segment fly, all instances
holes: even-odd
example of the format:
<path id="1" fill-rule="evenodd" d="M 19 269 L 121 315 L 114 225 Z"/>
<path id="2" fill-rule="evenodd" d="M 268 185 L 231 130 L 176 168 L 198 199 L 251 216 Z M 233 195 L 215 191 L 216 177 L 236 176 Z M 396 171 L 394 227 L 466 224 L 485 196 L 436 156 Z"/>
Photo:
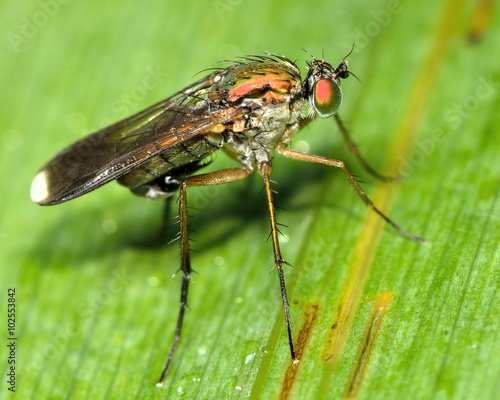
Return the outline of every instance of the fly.
<path id="1" fill-rule="evenodd" d="M 294 62 L 283 56 L 269 53 L 265 55 L 244 57 L 216 70 L 188 87 L 136 114 L 99 131 L 77 142 L 60 152 L 42 168 L 34 178 L 30 192 L 32 200 L 41 205 L 54 205 L 79 197 L 115 179 L 136 194 L 151 199 L 167 198 L 179 189 L 179 213 L 182 281 L 180 308 L 173 343 L 157 385 L 161 386 L 171 364 L 180 336 L 187 303 L 188 289 L 192 271 L 188 235 L 187 191 L 188 187 L 217 185 L 246 179 L 255 169 L 263 178 L 270 218 L 271 236 L 274 253 L 274 266 L 278 274 L 285 316 L 289 347 L 293 364 L 298 362 L 295 353 L 283 268 L 288 263 L 282 258 L 270 180 L 271 164 L 275 151 L 289 158 L 341 168 L 364 203 L 379 215 L 400 234 L 419 242 L 425 241 L 403 230 L 374 206 L 343 162 L 296 150 L 288 146 L 299 130 L 317 117 L 328 118 L 336 113 L 342 102 L 341 80 L 349 77 L 348 63 L 345 57 L 336 68 L 324 60 L 313 59 L 308 65 L 307 75 L 302 82 L 300 71 Z M 223 151 L 240 163 L 240 167 L 199 174 L 206 158 L 218 150 Z M 336 114 L 335 119 L 350 149 L 370 173 L 381 179 L 392 179 L 378 174 L 364 161 L 339 118 Z"/>

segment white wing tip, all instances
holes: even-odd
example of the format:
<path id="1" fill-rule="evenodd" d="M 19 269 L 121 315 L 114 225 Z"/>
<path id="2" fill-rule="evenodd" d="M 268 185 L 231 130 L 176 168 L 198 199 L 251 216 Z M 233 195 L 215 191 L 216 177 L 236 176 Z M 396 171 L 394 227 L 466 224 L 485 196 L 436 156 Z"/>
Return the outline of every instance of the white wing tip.
<path id="1" fill-rule="evenodd" d="M 48 186 L 48 182 L 47 175 L 46 171 L 42 170 L 35 177 L 31 185 L 30 191 L 30 195 L 32 200 L 37 203 L 42 203 L 49 197 Z"/>

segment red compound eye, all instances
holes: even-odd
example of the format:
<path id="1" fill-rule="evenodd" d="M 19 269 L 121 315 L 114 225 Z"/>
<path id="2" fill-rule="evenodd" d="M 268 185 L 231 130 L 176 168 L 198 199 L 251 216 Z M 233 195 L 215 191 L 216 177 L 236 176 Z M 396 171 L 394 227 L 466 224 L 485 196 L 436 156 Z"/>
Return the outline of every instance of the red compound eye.
<path id="1" fill-rule="evenodd" d="M 340 106 L 342 101 L 342 93 L 338 84 L 334 81 L 330 79 L 321 79 L 314 84 L 313 93 L 313 107 L 320 117 L 328 117 L 334 114 Z"/>

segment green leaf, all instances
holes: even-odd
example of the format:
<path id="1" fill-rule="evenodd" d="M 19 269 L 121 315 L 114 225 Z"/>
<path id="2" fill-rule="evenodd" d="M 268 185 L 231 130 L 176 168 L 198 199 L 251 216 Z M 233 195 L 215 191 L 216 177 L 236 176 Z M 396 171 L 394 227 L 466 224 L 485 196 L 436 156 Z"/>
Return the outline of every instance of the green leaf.
<path id="1" fill-rule="evenodd" d="M 200 1 L 145 4 L 137 2 L 66 2 L 6 2 L 0 15 L 3 42 L 0 168 L 0 252 L 3 305 L 8 303 L 8 288 L 16 289 L 16 395 L 24 399 L 162 399 L 166 398 L 233 399 L 495 399 L 500 389 L 500 289 L 500 134 L 500 73 L 497 60 L 500 14 L 491 2 L 330 2 Z M 221 60 L 268 50 L 295 59 L 301 68 L 309 57 L 301 48 L 336 65 L 356 43 L 348 65 L 362 83 L 351 78 L 343 82 L 343 102 L 340 112 L 365 158 L 382 173 L 397 173 L 405 179 L 394 184 L 374 181 L 347 150 L 332 119 L 312 122 L 292 143 L 294 147 L 345 161 L 373 202 L 405 229 L 428 240 L 425 246 L 404 238 L 363 205 L 341 171 L 276 157 L 273 162 L 278 220 L 283 226 L 282 253 L 295 268 L 285 268 L 295 342 L 300 360 L 297 367 L 291 363 L 271 242 L 267 242 L 269 223 L 261 179 L 255 174 L 246 182 L 189 190 L 194 270 L 182 338 L 163 388 L 154 386 L 170 350 L 179 307 L 180 282 L 178 245 L 165 243 L 176 234 L 176 224 L 160 237 L 163 205 L 135 197 L 114 183 L 58 207 L 40 207 L 29 200 L 29 186 L 37 170 L 56 152 L 94 130 L 132 114 L 190 84 L 195 74 Z M 2 353 L 4 376 L 0 398 L 8 398 L 8 352 Z M 209 168 L 224 168 L 233 163 L 221 153 Z M 4 331 L 3 348 L 10 343 Z"/>

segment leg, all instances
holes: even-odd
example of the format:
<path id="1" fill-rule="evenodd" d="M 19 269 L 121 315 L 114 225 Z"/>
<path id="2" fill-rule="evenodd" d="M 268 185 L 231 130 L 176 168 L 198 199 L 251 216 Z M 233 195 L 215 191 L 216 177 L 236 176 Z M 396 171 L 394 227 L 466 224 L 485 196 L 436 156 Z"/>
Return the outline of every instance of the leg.
<path id="1" fill-rule="evenodd" d="M 278 238 L 278 233 L 276 220 L 269 177 L 271 173 L 271 165 L 267 162 L 262 162 L 259 166 L 259 174 L 263 177 L 265 185 L 265 189 L 270 216 L 271 230 L 271 234 L 273 245 L 275 262 L 274 266 L 277 268 L 278 272 L 283 303 L 288 337 L 291 355 L 294 365 L 300 360 L 296 359 L 293 341 L 291 321 L 289 313 L 289 308 L 283 271 L 283 264 L 289 264 L 284 260 L 283 260 L 281 255 Z"/>
<path id="2" fill-rule="evenodd" d="M 344 138 L 350 150 L 359 161 L 365 169 L 366 171 L 379 180 L 388 182 L 392 181 L 396 181 L 402 179 L 398 176 L 391 175 L 389 176 L 380 174 L 368 164 L 365 160 L 361 155 L 355 143 L 351 139 L 347 130 L 339 116 L 335 113 L 334 117 Z"/>
<path id="3" fill-rule="evenodd" d="M 398 232 L 403 235 L 413 240 L 423 243 L 425 243 L 425 240 L 419 237 L 415 236 L 404 230 L 397 225 L 380 211 L 379 209 L 375 207 L 373 203 L 363 191 L 353 176 L 349 171 L 343 161 L 335 160 L 315 155 L 310 154 L 293 149 L 280 147 L 276 150 L 281 154 L 287 157 L 297 160 L 323 164 L 340 168 L 344 171 L 351 184 L 366 205 L 373 210 Z"/>
<path id="4" fill-rule="evenodd" d="M 164 200 L 163 217 L 157 236 L 157 239 L 155 244 L 160 245 L 160 240 L 162 245 L 164 245 L 166 240 L 168 244 L 175 239 L 170 238 L 166 235 L 171 232 L 169 232 L 169 228 L 171 227 L 171 223 L 170 212 L 172 208 L 172 204 L 173 196 L 169 196 Z"/>
<path id="5" fill-rule="evenodd" d="M 180 308 L 174 339 L 167 361 L 157 385 L 162 386 L 163 382 L 173 358 L 181 333 L 182 325 L 187 303 L 188 288 L 191 275 L 188 232 L 188 221 L 186 189 L 191 186 L 209 186 L 237 181 L 248 177 L 251 171 L 244 169 L 233 168 L 214 172 L 192 176 L 185 179 L 180 185 L 179 204 L 179 216 L 180 230 L 181 252 L 182 261 L 181 268 L 183 272 L 183 277 L 181 289 Z"/>

